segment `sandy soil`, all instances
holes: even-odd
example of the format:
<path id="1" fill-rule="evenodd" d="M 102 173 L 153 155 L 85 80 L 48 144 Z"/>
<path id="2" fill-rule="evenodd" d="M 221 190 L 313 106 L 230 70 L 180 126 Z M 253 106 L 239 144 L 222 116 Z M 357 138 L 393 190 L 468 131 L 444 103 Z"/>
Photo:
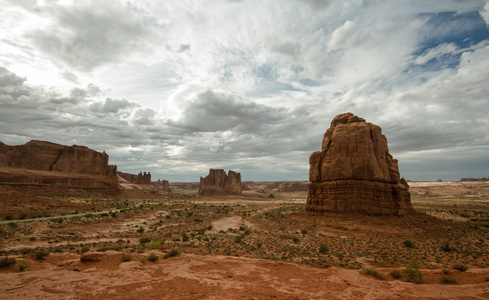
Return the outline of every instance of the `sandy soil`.
<path id="1" fill-rule="evenodd" d="M 37 270 L 26 272 L 18 272 L 3 270 L 0 274 L 0 299 L 7 299 L 422 299 L 487 299 L 489 295 L 489 283 L 461 284 L 457 285 L 417 284 L 390 279 L 380 280 L 361 274 L 359 270 L 352 270 L 335 268 L 321 269 L 287 263 L 238 257 L 183 255 L 166 259 L 160 259 L 156 262 L 141 261 L 148 253 L 133 255 L 133 261 L 121 263 L 121 253 L 107 251 L 100 262 L 81 262 L 79 256 L 71 254 L 53 254 L 41 262 L 28 261 Z M 488 270 L 472 270 L 451 275 L 462 282 L 462 278 L 477 277 Z M 427 281 L 432 277 L 440 277 L 441 270 L 424 270 L 423 274 Z M 382 270 L 385 274 L 389 270 Z"/>

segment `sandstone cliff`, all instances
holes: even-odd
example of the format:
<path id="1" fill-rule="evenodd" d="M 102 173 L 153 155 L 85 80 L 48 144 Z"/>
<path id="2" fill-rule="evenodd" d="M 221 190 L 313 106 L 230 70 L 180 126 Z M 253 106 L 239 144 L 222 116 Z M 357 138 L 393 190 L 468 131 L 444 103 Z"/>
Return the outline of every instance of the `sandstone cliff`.
<path id="1" fill-rule="evenodd" d="M 126 180 L 130 183 L 137 184 L 151 184 L 151 174 L 149 171 L 148 173 L 144 172 L 139 172 L 139 174 L 133 174 L 121 172 L 119 172 L 121 171 L 117 172 L 119 176 Z"/>
<path id="2" fill-rule="evenodd" d="M 46 184 L 55 184 L 80 187 L 95 188 L 110 188 L 117 189 L 117 166 L 108 165 L 109 157 L 105 152 L 101 153 L 83 146 L 68 146 L 42 141 L 31 141 L 23 145 L 13 146 L 6 145 L 0 142 L 0 168 L 2 168 L 0 181 L 7 182 Z"/>
<path id="3" fill-rule="evenodd" d="M 158 179 L 158 181 L 155 181 L 151 182 L 151 185 L 158 191 L 170 192 L 171 191 L 169 181 L 167 180 L 162 180 Z"/>
<path id="4" fill-rule="evenodd" d="M 241 180 L 241 174 L 230 170 L 228 174 L 222 169 L 210 169 L 209 175 L 204 178 L 200 177 L 200 187 L 198 192 L 199 196 L 227 195 L 242 195 Z"/>
<path id="5" fill-rule="evenodd" d="M 341 212 L 357 212 L 369 214 L 384 215 L 390 214 L 399 215 L 411 210 L 410 195 L 407 182 L 400 178 L 397 162 L 389 153 L 386 138 L 381 132 L 381 128 L 366 121 L 350 113 L 345 113 L 335 117 L 331 123 L 331 127 L 324 134 L 321 151 L 314 152 L 310 157 L 310 170 L 309 175 L 311 183 L 308 190 L 308 196 L 306 204 L 306 211 L 310 213 Z"/>
<path id="6" fill-rule="evenodd" d="M 309 182 L 299 181 L 301 182 L 289 182 L 283 183 L 279 185 L 278 190 L 280 192 L 295 192 L 308 191 L 308 188 Z"/>

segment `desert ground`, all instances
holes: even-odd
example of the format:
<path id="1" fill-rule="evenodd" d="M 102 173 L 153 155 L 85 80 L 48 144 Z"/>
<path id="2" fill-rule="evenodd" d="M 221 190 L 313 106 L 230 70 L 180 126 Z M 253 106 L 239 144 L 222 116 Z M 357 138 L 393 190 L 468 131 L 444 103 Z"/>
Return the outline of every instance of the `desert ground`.
<path id="1" fill-rule="evenodd" d="M 45 188 L 33 185 L 22 187 L 5 184 L 0 185 L 0 299 L 294 299 L 489 299 L 489 182 L 410 182 L 414 213 L 402 216 L 327 215 L 313 216 L 303 213 L 307 192 L 279 193 L 258 184 L 241 196 L 228 196 L 207 198 L 195 197 L 196 190 L 183 189 L 161 194 L 122 193 L 113 197 L 82 190 Z"/>

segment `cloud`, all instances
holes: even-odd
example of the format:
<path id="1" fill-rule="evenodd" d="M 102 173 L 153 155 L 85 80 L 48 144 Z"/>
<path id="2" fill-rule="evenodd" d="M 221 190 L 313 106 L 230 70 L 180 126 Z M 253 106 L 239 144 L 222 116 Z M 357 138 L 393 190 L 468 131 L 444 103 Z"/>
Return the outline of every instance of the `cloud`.
<path id="1" fill-rule="evenodd" d="M 34 29 L 25 34 L 39 49 L 52 58 L 64 63 L 69 67 L 84 71 L 91 71 L 100 66 L 117 62 L 122 58 L 130 56 L 132 52 L 141 50 L 146 42 L 145 38 L 153 36 L 154 29 L 158 27 L 156 20 L 142 13 L 139 8 L 128 3 L 124 4 L 117 4 L 111 1 L 84 1 L 72 6 L 50 5 L 42 7 L 43 13 L 52 17 L 52 23 L 40 29 Z"/>
<path id="2" fill-rule="evenodd" d="M 486 1 L 485 5 L 484 6 L 479 12 L 481 16 L 484 20 L 486 23 L 488 27 L 489 25 L 489 1 Z"/>
<path id="3" fill-rule="evenodd" d="M 424 53 L 416 58 L 415 63 L 418 64 L 424 64 L 433 59 L 437 59 L 444 55 L 449 54 L 453 54 L 456 52 L 457 48 L 456 44 L 452 43 L 443 43 L 434 48 L 429 49 Z"/>

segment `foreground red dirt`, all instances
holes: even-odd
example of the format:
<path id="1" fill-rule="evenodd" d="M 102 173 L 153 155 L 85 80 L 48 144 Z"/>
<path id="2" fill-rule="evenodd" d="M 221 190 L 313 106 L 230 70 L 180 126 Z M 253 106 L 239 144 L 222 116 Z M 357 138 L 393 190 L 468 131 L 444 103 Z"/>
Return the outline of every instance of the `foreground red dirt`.
<path id="1" fill-rule="evenodd" d="M 489 283 L 482 280 L 489 269 L 476 269 L 465 272 L 453 271 L 450 275 L 458 281 L 459 285 L 442 285 L 437 282 L 441 275 L 441 270 L 423 270 L 423 284 L 415 284 L 392 279 L 388 277 L 389 269 L 380 270 L 386 275 L 386 280 L 380 280 L 361 274 L 359 270 L 333 268 L 323 269 L 287 263 L 239 257 L 183 255 L 166 259 L 160 258 L 157 262 L 141 261 L 148 253 L 131 255 L 133 260 L 128 262 L 121 262 L 121 252 L 106 252 L 100 262 L 81 262 L 78 254 L 52 254 L 43 261 L 28 260 L 29 269 L 21 273 L 13 266 L 0 271 L 0 299 L 269 299 L 273 298 L 278 299 L 489 299 Z"/>

